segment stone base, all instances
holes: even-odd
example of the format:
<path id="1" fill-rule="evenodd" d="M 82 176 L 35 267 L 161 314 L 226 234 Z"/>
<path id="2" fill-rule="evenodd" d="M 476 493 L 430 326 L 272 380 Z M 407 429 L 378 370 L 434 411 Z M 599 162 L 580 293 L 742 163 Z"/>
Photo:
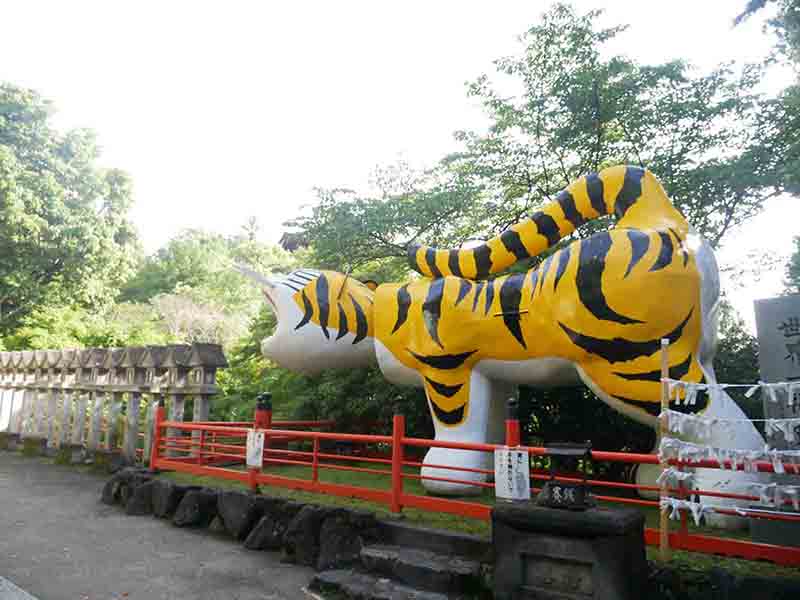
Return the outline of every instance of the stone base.
<path id="1" fill-rule="evenodd" d="M 92 465 L 93 470 L 113 474 L 126 467 L 132 466 L 128 460 L 118 451 L 112 451 L 104 449 L 99 449 L 91 451 L 87 450 L 84 462 Z"/>
<path id="2" fill-rule="evenodd" d="M 47 449 L 47 439 L 43 437 L 29 436 L 22 438 L 22 453 L 27 456 L 42 456 L 46 455 Z"/>
<path id="3" fill-rule="evenodd" d="M 644 517 L 639 511 L 628 509 L 615 510 L 595 508 L 580 512 L 540 507 L 526 503 L 497 504 L 492 513 L 493 541 L 495 552 L 494 583 L 496 600 L 523 600 L 529 598 L 551 600 L 637 600 L 643 597 L 647 576 L 647 565 L 644 546 Z"/>
<path id="4" fill-rule="evenodd" d="M 0 432 L 0 450 L 4 450 L 15 451 L 21 447 L 20 436 L 16 433 L 4 432 Z"/>

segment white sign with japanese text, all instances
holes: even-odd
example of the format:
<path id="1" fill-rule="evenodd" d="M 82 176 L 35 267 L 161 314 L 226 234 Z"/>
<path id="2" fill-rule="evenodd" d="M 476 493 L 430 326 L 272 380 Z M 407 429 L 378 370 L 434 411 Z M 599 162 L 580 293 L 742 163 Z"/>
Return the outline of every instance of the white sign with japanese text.
<path id="1" fill-rule="evenodd" d="M 263 466 L 264 432 L 252 429 L 247 431 L 246 450 L 246 463 L 248 467 L 255 467 L 259 468 Z"/>
<path id="2" fill-rule="evenodd" d="M 528 451 L 506 449 L 495 449 L 495 492 L 497 498 L 511 500 L 530 500 L 531 496 L 530 485 L 530 463 Z"/>

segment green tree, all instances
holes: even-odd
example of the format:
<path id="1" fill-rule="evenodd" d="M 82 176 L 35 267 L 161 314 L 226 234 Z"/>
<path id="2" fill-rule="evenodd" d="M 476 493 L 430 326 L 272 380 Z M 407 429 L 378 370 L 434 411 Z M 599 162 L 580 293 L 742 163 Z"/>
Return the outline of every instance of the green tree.
<path id="1" fill-rule="evenodd" d="M 778 167 L 786 189 L 796 195 L 800 192 L 800 79 L 796 79 L 794 84 L 789 86 L 776 98 L 770 103 L 763 119 L 761 136 L 767 151 L 781 158 Z M 782 63 L 792 65 L 796 74 L 800 73 L 800 0 L 750 0 L 745 6 L 743 13 L 736 18 L 735 23 L 739 24 L 768 5 L 776 7 L 776 15 L 766 21 L 765 30 L 775 35 L 776 43 L 772 56 L 768 59 L 768 63 Z"/>
<path id="2" fill-rule="evenodd" d="M 290 222 L 312 241 L 319 263 L 342 268 L 381 259 L 397 260 L 411 241 L 448 245 L 499 233 L 548 200 L 575 178 L 611 164 L 630 163 L 648 167 L 660 177 L 671 197 L 696 229 L 716 246 L 730 229 L 758 213 L 766 199 L 782 191 L 786 144 L 770 142 L 779 108 L 756 93 L 762 69 L 751 64 L 739 70 L 724 65 L 708 74 L 698 74 L 683 60 L 647 66 L 622 56 L 607 56 L 605 46 L 625 28 L 600 29 L 595 26 L 597 10 L 581 16 L 565 5 L 556 5 L 522 36 L 521 54 L 498 60 L 494 79 L 484 74 L 468 86 L 469 96 L 481 102 L 491 122 L 487 132 L 456 132 L 464 150 L 446 157 L 428 173 L 411 177 L 404 171 L 385 170 L 377 180 L 378 195 L 366 198 L 344 190 L 320 190 L 318 203 L 311 212 Z M 583 234 L 606 223 L 589 224 Z"/>
<path id="3" fill-rule="evenodd" d="M 74 305 L 47 305 L 39 307 L 22 319 L 21 325 L 13 334 L 6 338 L 9 349 L 57 349 L 87 347 L 112 347 L 139 346 L 151 344 L 157 345 L 177 341 L 169 337 L 159 320 L 158 316 L 150 306 L 142 304 L 121 303 L 109 306 L 100 311 L 90 310 Z"/>
<path id="4" fill-rule="evenodd" d="M 15 329 L 24 318 L 41 306 L 60 302 L 98 309 L 108 306 L 127 277 L 131 274 L 139 248 L 135 231 L 128 218 L 131 202 L 131 182 L 126 174 L 116 169 L 103 169 L 96 165 L 98 150 L 93 133 L 84 130 L 61 133 L 51 127 L 52 105 L 34 91 L 3 83 L 0 87 L 0 335 L 6 335 Z"/>

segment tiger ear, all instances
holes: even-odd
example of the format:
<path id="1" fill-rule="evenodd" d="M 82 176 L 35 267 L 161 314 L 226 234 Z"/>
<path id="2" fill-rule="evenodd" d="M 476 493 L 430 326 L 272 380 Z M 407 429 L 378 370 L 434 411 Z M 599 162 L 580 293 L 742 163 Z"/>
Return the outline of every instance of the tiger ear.
<path id="1" fill-rule="evenodd" d="M 377 289 L 378 285 L 377 281 L 371 280 L 364 280 L 360 282 L 367 286 L 370 290 L 374 291 Z"/>

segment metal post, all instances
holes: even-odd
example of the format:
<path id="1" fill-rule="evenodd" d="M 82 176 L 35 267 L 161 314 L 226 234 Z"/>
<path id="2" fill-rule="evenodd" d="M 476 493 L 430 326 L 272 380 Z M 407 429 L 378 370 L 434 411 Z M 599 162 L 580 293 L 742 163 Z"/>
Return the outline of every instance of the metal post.
<path id="1" fill-rule="evenodd" d="M 664 337 L 661 341 L 661 402 L 660 437 L 663 439 L 669 432 L 669 427 L 667 413 L 669 406 L 669 398 L 668 385 L 665 380 L 669 377 L 669 371 L 668 352 L 669 340 Z M 659 540 L 660 556 L 661 561 L 666 562 L 670 560 L 671 554 L 669 544 L 669 522 L 666 508 L 661 508 L 659 526 L 660 536 Z M 669 496 L 668 485 L 665 479 L 661 484 L 660 489 L 660 499 L 662 500 Z M 666 458 L 661 461 L 662 471 L 670 467 Z"/>
<path id="2" fill-rule="evenodd" d="M 392 484 L 391 493 L 391 512 L 398 513 L 402 512 L 403 476 L 403 460 L 404 456 L 403 445 L 403 439 L 405 435 L 405 417 L 396 409 L 393 418 L 392 443 L 392 452 L 391 475 Z"/>

